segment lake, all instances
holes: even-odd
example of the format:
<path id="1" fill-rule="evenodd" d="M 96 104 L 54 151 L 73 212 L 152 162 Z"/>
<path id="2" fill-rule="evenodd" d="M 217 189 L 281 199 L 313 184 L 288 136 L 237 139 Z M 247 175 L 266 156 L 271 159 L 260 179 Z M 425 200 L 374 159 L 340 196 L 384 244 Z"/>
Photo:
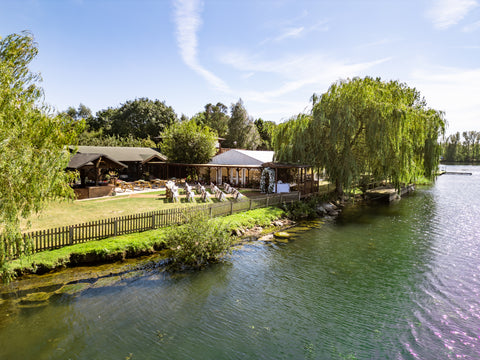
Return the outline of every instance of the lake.
<path id="1" fill-rule="evenodd" d="M 460 359 L 480 359 L 480 170 L 479 166 L 447 166 L 447 171 L 469 171 L 473 176 L 441 175 L 433 186 L 419 189 L 413 194 L 391 205 L 357 205 L 349 207 L 336 219 L 319 220 L 292 230 L 293 238 L 287 243 L 253 242 L 234 252 L 224 263 L 210 266 L 203 271 L 169 275 L 162 267 L 151 266 L 139 271 L 127 271 L 97 280 L 94 276 L 70 285 L 70 291 L 57 292 L 47 300 L 35 303 L 23 302 L 16 297 L 0 300 L 0 359 Z M 79 270 L 68 270 L 59 276 L 74 278 Z"/>

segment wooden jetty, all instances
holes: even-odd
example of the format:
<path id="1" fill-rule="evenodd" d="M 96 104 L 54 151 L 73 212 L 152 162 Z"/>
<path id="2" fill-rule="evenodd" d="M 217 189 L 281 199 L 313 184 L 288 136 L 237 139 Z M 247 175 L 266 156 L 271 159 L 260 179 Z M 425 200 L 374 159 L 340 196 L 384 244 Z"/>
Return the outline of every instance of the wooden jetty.
<path id="1" fill-rule="evenodd" d="M 395 200 L 398 200 L 404 195 L 414 191 L 415 189 L 414 183 L 402 188 L 399 192 L 395 189 L 389 186 L 385 186 L 379 187 L 372 189 L 366 191 L 366 196 L 367 200 L 371 200 L 385 202 L 391 202 Z"/>
<path id="2" fill-rule="evenodd" d="M 472 175 L 472 173 L 470 172 L 458 172 L 446 171 L 442 174 L 447 175 Z"/>

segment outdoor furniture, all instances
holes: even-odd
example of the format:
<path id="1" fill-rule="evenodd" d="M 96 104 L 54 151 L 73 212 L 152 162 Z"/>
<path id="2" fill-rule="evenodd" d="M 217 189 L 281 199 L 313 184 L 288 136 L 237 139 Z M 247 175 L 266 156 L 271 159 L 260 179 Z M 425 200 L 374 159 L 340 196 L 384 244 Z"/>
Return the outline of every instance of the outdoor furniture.
<path id="1" fill-rule="evenodd" d="M 134 184 L 132 183 L 125 182 L 121 182 L 120 185 L 120 189 L 124 192 L 129 189 L 133 191 L 134 191 Z"/>
<path id="2" fill-rule="evenodd" d="M 154 181 L 153 179 L 150 183 L 155 186 L 159 188 L 165 186 L 165 182 L 164 180 L 156 179 Z"/>
<path id="3" fill-rule="evenodd" d="M 144 180 L 138 180 L 134 182 L 134 185 L 139 188 L 141 189 L 139 190 L 144 190 L 145 188 L 149 188 L 151 189 L 152 187 L 150 183 Z"/>

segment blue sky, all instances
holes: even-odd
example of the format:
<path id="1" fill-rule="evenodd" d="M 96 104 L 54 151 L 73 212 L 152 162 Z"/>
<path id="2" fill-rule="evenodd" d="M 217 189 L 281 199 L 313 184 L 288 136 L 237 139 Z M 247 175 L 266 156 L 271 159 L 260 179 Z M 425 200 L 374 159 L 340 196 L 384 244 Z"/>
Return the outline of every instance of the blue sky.
<path id="1" fill-rule="evenodd" d="M 335 81 L 356 76 L 370 76 L 398 80 L 418 89 L 426 99 L 428 106 L 445 111 L 449 125 L 447 133 L 469 130 L 480 130 L 480 0 L 347 0 L 343 1 L 285 0 L 110 0 L 0 0 L 0 37 L 27 29 L 33 33 L 39 47 L 39 55 L 31 67 L 42 74 L 46 102 L 60 111 L 83 103 L 95 112 L 141 97 L 165 101 L 179 114 L 190 116 L 202 110 L 205 104 L 221 102 L 229 106 L 241 97 L 249 114 L 256 118 L 280 122 L 309 109 L 309 99 L 313 93 L 322 94 Z"/>

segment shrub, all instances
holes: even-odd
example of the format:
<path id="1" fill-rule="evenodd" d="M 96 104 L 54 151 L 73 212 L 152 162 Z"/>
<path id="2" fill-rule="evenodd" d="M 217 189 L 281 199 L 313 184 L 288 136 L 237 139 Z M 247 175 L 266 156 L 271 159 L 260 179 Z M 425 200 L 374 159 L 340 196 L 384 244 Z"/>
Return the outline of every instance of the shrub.
<path id="1" fill-rule="evenodd" d="M 166 236 L 166 241 L 167 245 L 172 251 L 172 259 L 175 266 L 200 267 L 211 262 L 217 262 L 230 251 L 233 239 L 228 230 L 226 224 L 213 221 L 206 215 L 201 213 L 193 214 L 189 214 L 185 213 L 185 223 L 171 228 Z"/>
<path id="2" fill-rule="evenodd" d="M 291 219 L 296 221 L 304 219 L 312 219 L 318 216 L 317 209 L 318 204 L 322 202 L 323 197 L 314 196 L 306 200 L 300 200 L 290 203 L 286 203 L 282 206 L 287 213 L 287 216 Z"/>

